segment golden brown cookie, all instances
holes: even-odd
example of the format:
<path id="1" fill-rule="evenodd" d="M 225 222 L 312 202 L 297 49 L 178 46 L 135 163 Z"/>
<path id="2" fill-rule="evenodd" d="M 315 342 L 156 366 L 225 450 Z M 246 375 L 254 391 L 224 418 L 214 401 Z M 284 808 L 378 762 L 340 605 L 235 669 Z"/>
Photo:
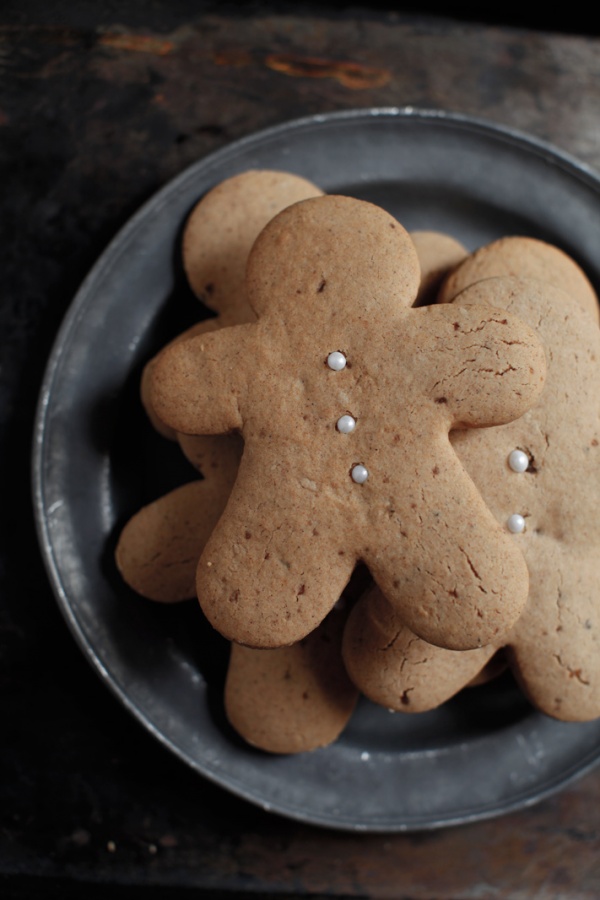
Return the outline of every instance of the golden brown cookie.
<path id="1" fill-rule="evenodd" d="M 153 426 L 165 436 L 177 438 L 185 455 L 210 483 L 205 486 L 199 481 L 181 487 L 141 509 L 127 524 L 121 534 L 116 553 L 117 565 L 123 577 L 132 588 L 145 597 L 162 602 L 175 602 L 195 596 L 195 571 L 201 551 L 225 506 L 236 476 L 243 445 L 239 436 L 201 436 L 177 434 L 154 415 L 148 396 L 149 377 L 154 363 L 152 359 L 143 370 L 141 386 L 142 402 Z M 418 254 L 421 272 L 421 290 L 429 291 L 455 261 L 460 245 L 452 238 L 437 232 L 419 232 L 410 234 Z M 178 341 L 222 327 L 220 316 L 197 323 L 174 340 Z M 247 184 L 253 197 L 257 172 L 233 179 L 233 186 L 237 197 L 243 184 Z M 205 231 L 198 213 L 204 208 L 202 201 L 196 206 L 194 235 L 202 241 Z M 186 253 L 193 259 L 199 255 L 189 232 Z M 270 183 L 278 184 L 280 192 L 283 183 L 278 173 L 263 173 Z M 277 199 L 285 200 L 279 192 L 275 197 L 269 195 L 266 204 L 270 208 Z M 226 201 L 228 191 L 222 190 L 215 195 Z M 298 191 L 297 179 L 290 176 L 289 183 Z M 223 293 L 217 290 L 216 299 Z M 265 184 L 261 177 L 258 184 Z"/>
<path id="2" fill-rule="evenodd" d="M 145 411 L 154 429 L 167 438 L 173 440 L 178 440 L 177 432 L 165 425 L 155 413 L 152 407 L 149 394 L 150 373 L 157 357 L 153 357 L 145 366 L 143 370 L 140 385 L 140 398 Z M 193 336 L 208 333 L 222 327 L 219 317 L 198 322 L 176 337 L 170 343 L 188 339 Z"/>
<path id="3" fill-rule="evenodd" d="M 150 599 L 172 602 L 188 597 L 196 566 L 192 547 L 202 548 L 210 530 L 222 511 L 236 475 L 242 448 L 239 436 L 191 436 L 177 433 L 160 420 L 151 404 L 148 387 L 156 356 L 144 368 L 141 381 L 141 401 L 152 424 L 165 437 L 178 440 L 186 458 L 212 482 L 208 487 L 197 485 L 179 489 L 138 512 L 122 531 L 116 552 L 117 565 L 125 581 L 138 592 Z M 253 314 L 246 300 L 244 274 L 248 253 L 258 233 L 273 215 L 296 200 L 321 194 L 320 189 L 306 180 L 290 173 L 266 170 L 244 172 L 222 182 L 206 194 L 195 206 L 187 221 L 183 242 L 183 264 L 197 294 L 202 294 L 200 287 L 210 285 L 208 304 L 219 316 L 197 323 L 170 343 L 218 330 L 222 325 L 253 320 Z"/>
<path id="4" fill-rule="evenodd" d="M 228 719 L 237 732 L 252 745 L 273 753 L 289 754 L 312 750 L 329 744 L 338 738 L 351 716 L 359 693 L 346 674 L 341 655 L 342 630 L 347 614 L 334 609 L 317 630 L 293 646 L 277 649 L 253 649 L 232 644 L 225 689 L 225 708 Z"/>
<path id="5" fill-rule="evenodd" d="M 239 324 L 253 320 L 254 316 L 247 302 L 244 284 L 246 261 L 255 238 L 269 221 L 284 208 L 296 202 L 322 193 L 312 182 L 291 173 L 269 170 L 250 170 L 234 176 L 218 184 L 202 198 L 189 215 L 183 235 L 183 263 L 191 289 L 209 308 L 218 312 L 222 325 Z"/>
<path id="6" fill-rule="evenodd" d="M 484 299 L 518 315 L 538 331 L 547 349 L 548 367 L 546 386 L 537 404 L 520 419 L 488 430 L 454 432 L 452 438 L 454 448 L 498 521 L 506 528 L 513 515 L 522 516 L 515 523 L 525 529 L 511 538 L 524 552 L 530 574 L 530 593 L 526 608 L 507 639 L 468 654 L 450 652 L 424 643 L 400 624 L 391 642 L 377 634 L 377 618 L 359 605 L 352 615 L 345 636 L 344 653 L 349 672 L 359 687 L 376 701 L 397 709 L 420 711 L 437 706 L 468 682 L 500 646 L 507 645 L 506 659 L 532 704 L 547 714 L 565 720 L 585 720 L 600 716 L 600 516 L 600 333 L 579 301 L 541 282 L 523 282 L 511 277 L 478 282 L 457 297 L 458 304 L 479 303 Z"/>
<path id="7" fill-rule="evenodd" d="M 572 258 L 557 247 L 537 239 L 526 237 L 513 236 L 502 238 L 483 247 L 472 254 L 446 278 L 438 297 L 440 303 L 450 302 L 465 288 L 483 279 L 504 276 L 511 276 L 523 279 L 530 278 L 547 282 L 563 290 L 579 302 L 583 308 L 592 314 L 597 321 L 600 315 L 598 298 L 587 276 Z"/>
<path id="8" fill-rule="evenodd" d="M 246 739 L 272 753 L 292 753 L 324 746 L 336 738 L 350 717 L 358 693 L 345 673 L 341 659 L 341 629 L 346 613 L 335 612 L 300 645 L 276 651 L 251 651 L 232 645 L 225 700 L 231 723 Z M 120 537 L 116 552 L 117 567 L 130 586 L 147 598 L 171 604 L 195 596 L 195 573 L 198 559 L 208 537 L 225 506 L 236 474 L 243 446 L 240 436 L 190 436 L 176 433 L 155 416 L 146 391 L 153 360 L 145 368 L 142 383 L 142 401 L 153 425 L 167 437 L 177 437 L 184 454 L 206 478 L 182 486 L 141 509 L 126 525 Z M 234 248 L 230 241 L 233 223 L 238 248 L 247 254 L 253 236 L 250 229 L 260 224 L 267 210 L 277 211 L 289 199 L 320 194 L 317 188 L 295 176 L 278 173 L 248 173 L 224 184 L 217 194 L 224 206 L 217 222 L 211 221 L 210 230 L 221 226 L 222 261 Z M 184 261 L 195 263 L 197 277 L 201 269 L 195 241 L 204 242 L 207 234 L 199 211 L 205 208 L 201 201 L 186 231 Z M 242 290 L 231 303 L 224 299 L 225 320 L 252 318 Z M 175 341 L 221 328 L 224 319 L 220 316 L 192 327 Z M 206 257 L 202 265 L 215 278 L 212 308 L 217 308 L 223 293 L 214 267 Z M 238 203 L 244 188 L 255 203 L 251 220 L 235 219 L 243 213 L 245 203 Z M 230 267 L 228 278 L 245 267 L 245 256 Z M 208 205 L 212 216 L 217 212 L 213 194 Z M 261 187 L 267 192 L 256 198 L 256 187 Z"/>
<path id="9" fill-rule="evenodd" d="M 197 334 L 207 333 L 223 326 L 253 321 L 254 315 L 247 301 L 244 281 L 247 258 L 256 237 L 271 218 L 287 206 L 299 200 L 321 195 L 321 190 L 309 181 L 291 173 L 269 170 L 249 170 L 220 182 L 199 200 L 190 213 L 184 231 L 182 245 L 183 265 L 191 288 L 210 309 L 218 313 L 217 318 L 202 321 L 175 338 L 175 342 Z M 177 433 L 161 422 L 152 409 L 147 387 L 154 360 L 150 360 L 142 373 L 141 388 L 142 403 L 154 427 L 166 437 L 177 440 Z M 192 442 L 186 440 L 184 452 L 192 462 L 197 454 Z M 201 445 L 197 453 L 203 453 Z"/>
<path id="10" fill-rule="evenodd" d="M 115 554 L 116 564 L 124 580 L 137 592 L 148 599 L 168 603 L 195 597 L 195 575 L 198 559 L 227 502 L 237 471 L 242 451 L 242 441 L 237 434 L 225 437 L 207 437 L 193 442 L 190 451 L 197 468 L 204 472 L 205 478 L 188 483 L 170 492 L 139 510 L 126 524 L 120 535 Z"/>
<path id="11" fill-rule="evenodd" d="M 246 290 L 259 321 L 181 342 L 162 353 L 152 373 L 152 402 L 161 419 L 178 431 L 193 433 L 241 432 L 246 446 L 230 501 L 204 551 L 198 568 L 197 591 L 206 616 L 224 636 L 250 646 L 271 647 L 293 643 L 314 629 L 335 604 L 359 559 L 365 562 L 390 603 L 420 636 L 456 648 L 476 647 L 507 631 L 518 617 L 527 596 L 527 573 L 520 550 L 491 515 L 449 445 L 448 431 L 455 426 L 481 427 L 519 417 L 538 397 L 544 378 L 544 352 L 532 330 L 513 317 L 482 306 L 409 308 L 417 293 L 419 272 L 415 249 L 405 230 L 384 211 L 368 203 L 344 197 L 322 197 L 295 204 L 274 218 L 257 239 L 248 261 Z"/>

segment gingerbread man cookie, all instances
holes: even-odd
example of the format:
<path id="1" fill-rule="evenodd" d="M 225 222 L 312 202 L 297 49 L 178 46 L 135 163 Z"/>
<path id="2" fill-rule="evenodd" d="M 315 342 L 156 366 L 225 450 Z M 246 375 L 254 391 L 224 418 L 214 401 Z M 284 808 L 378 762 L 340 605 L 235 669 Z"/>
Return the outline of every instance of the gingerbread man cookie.
<path id="1" fill-rule="evenodd" d="M 455 426 L 481 427 L 519 417 L 538 397 L 544 381 L 544 351 L 532 330 L 512 316 L 485 308 L 439 306 L 410 309 L 420 281 L 416 251 L 406 231 L 384 211 L 364 201 L 328 196 L 296 203 L 273 219 L 255 242 L 247 267 L 248 299 L 259 321 L 197 337 L 169 348 L 160 356 L 152 374 L 152 403 L 159 416 L 175 430 L 193 434 L 241 431 L 246 449 L 229 503 L 199 560 L 197 594 L 208 619 L 224 636 L 250 646 L 273 647 L 293 643 L 312 631 L 335 604 L 359 559 L 365 562 L 391 604 L 401 610 L 407 624 L 425 639 L 458 649 L 478 646 L 507 631 L 519 616 L 527 596 L 527 572 L 521 553 L 492 516 L 449 445 L 448 431 Z"/>
<path id="2" fill-rule="evenodd" d="M 506 658 L 527 697 L 541 711 L 562 720 L 586 720 L 600 716 L 600 520 L 597 513 L 600 496 L 600 333 L 581 301 L 546 283 L 521 281 L 515 278 L 495 278 L 479 282 L 456 297 L 460 304 L 489 302 L 514 313 L 537 329 L 547 349 L 548 367 L 546 387 L 537 404 L 518 421 L 476 432 L 456 431 L 452 436 L 454 448 L 498 520 L 514 530 L 530 571 L 530 594 L 525 610 L 506 639 L 472 651 L 457 653 L 431 646 L 409 631 L 401 622 L 390 623 L 386 603 L 377 591 L 371 595 L 369 605 L 359 604 L 352 615 L 344 637 L 344 657 L 353 680 L 375 701 L 406 712 L 432 709 L 461 689 L 502 645 L 507 647 Z M 544 273 L 549 280 L 554 275 L 551 267 Z"/>

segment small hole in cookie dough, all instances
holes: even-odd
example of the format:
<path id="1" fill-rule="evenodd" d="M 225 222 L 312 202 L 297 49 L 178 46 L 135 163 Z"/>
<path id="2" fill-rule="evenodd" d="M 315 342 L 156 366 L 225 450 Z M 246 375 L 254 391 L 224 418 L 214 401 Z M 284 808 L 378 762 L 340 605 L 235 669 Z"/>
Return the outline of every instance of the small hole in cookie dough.
<path id="1" fill-rule="evenodd" d="M 324 290 L 326 286 L 326 280 L 322 279 L 317 289 L 317 293 L 322 293 Z"/>
<path id="2" fill-rule="evenodd" d="M 448 402 L 446 397 L 442 396 L 442 397 L 435 398 L 435 403 L 438 404 L 445 404 Z"/>
<path id="3" fill-rule="evenodd" d="M 406 706 L 410 705 L 410 699 L 408 695 L 409 691 L 405 690 L 401 696 L 401 703 Z"/>

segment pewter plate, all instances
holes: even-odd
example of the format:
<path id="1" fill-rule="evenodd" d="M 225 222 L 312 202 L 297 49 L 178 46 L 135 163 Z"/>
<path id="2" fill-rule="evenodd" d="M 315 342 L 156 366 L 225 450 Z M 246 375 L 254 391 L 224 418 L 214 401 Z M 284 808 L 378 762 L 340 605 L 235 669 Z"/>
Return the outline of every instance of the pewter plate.
<path id="1" fill-rule="evenodd" d="M 301 821 L 339 829 L 382 832 L 426 829 L 491 817 L 538 801 L 596 765 L 600 754 L 600 723 L 561 724 L 533 711 L 508 677 L 464 692 L 435 712 L 414 716 L 394 715 L 363 700 L 342 737 L 329 748 L 293 757 L 270 756 L 248 748 L 229 730 L 221 707 L 227 648 L 204 623 L 195 603 L 166 608 L 135 597 L 118 579 L 112 556 L 119 529 L 139 507 L 192 476 L 176 447 L 154 435 L 139 406 L 138 383 L 143 363 L 176 332 L 201 316 L 198 304 L 185 285 L 179 261 L 181 227 L 190 208 L 207 190 L 226 177 L 251 168 L 285 169 L 311 179 L 328 192 L 353 195 L 383 205 L 409 229 L 436 229 L 452 234 L 472 249 L 503 235 L 524 233 L 560 246 L 581 264 L 597 288 L 600 283 L 600 180 L 587 169 L 544 144 L 487 123 L 445 113 L 407 109 L 375 109 L 320 116 L 284 124 L 235 143 L 193 165 L 158 192 L 117 235 L 84 282 L 67 315 L 50 358 L 39 403 L 33 461 L 34 496 L 40 541 L 57 601 L 85 655 L 121 701 L 153 735 L 200 774 L 258 806 Z"/>

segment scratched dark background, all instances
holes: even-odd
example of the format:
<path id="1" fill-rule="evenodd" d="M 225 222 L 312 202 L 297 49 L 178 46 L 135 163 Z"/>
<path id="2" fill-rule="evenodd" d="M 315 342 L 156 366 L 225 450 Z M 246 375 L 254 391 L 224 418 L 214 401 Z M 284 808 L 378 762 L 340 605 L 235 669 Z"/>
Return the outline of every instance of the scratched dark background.
<path id="1" fill-rule="evenodd" d="M 142 202 L 187 165 L 238 137 L 297 116 L 353 107 L 409 105 L 441 108 L 481 116 L 549 140 L 600 172 L 600 40 L 588 18 L 545 10 L 543 19 L 488 4 L 485 24 L 459 8 L 454 19 L 440 17 L 444 4 L 421 6 L 310 4 L 124 3 L 7 3 L 0 11 L 0 206 L 2 293 L 0 300 L 0 465 L 3 501 L 0 564 L 0 897 L 11 898 L 134 897 L 241 896 L 472 898 L 479 897 L 600 897 L 600 775 L 596 773 L 532 809 L 480 825 L 415 836 L 357 836 L 323 832 L 262 813 L 195 776 L 144 733 L 100 683 L 76 648 L 54 603 L 37 548 L 29 496 L 29 468 L 33 414 L 43 370 L 56 330 L 77 288 L 101 251 Z"/>

